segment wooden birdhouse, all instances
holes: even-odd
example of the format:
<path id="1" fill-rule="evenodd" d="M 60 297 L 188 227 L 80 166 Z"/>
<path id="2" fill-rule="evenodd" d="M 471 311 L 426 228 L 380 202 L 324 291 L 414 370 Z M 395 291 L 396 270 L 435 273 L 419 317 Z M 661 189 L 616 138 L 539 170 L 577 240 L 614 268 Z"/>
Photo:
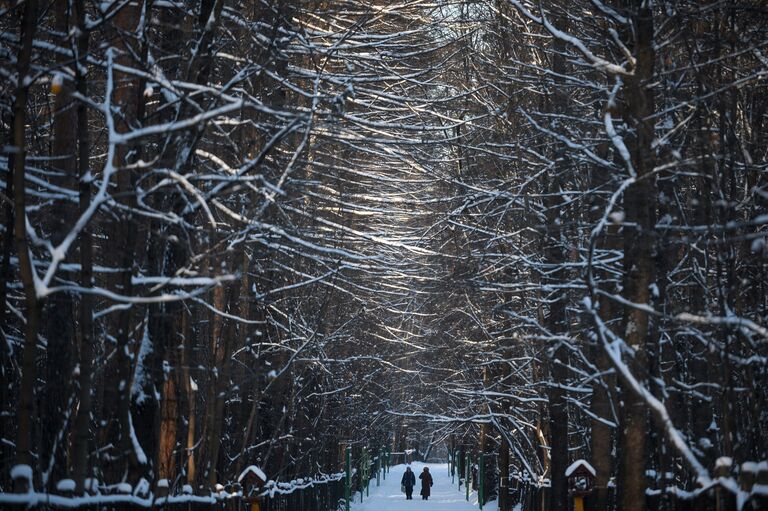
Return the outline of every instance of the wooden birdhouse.
<path id="1" fill-rule="evenodd" d="M 590 495 L 593 491 L 596 471 L 586 460 L 580 459 L 571 464 L 566 470 L 565 475 L 568 479 L 569 491 L 573 496 L 581 497 Z"/>
<path id="2" fill-rule="evenodd" d="M 267 481 L 267 478 L 265 474 L 259 467 L 253 465 L 246 468 L 240 475 L 237 481 L 242 487 L 244 497 L 254 501 Z"/>

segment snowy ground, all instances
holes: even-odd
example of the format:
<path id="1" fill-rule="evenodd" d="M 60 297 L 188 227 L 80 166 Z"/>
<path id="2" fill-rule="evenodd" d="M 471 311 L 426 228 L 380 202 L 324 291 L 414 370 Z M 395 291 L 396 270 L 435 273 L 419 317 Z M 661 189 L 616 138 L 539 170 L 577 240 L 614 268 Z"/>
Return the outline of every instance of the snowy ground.
<path id="1" fill-rule="evenodd" d="M 377 488 L 373 480 L 370 489 L 370 496 L 360 503 L 358 493 L 356 502 L 352 506 L 352 511 L 406 511 L 415 510 L 446 511 L 478 511 L 477 493 L 470 493 L 470 502 L 466 502 L 466 495 L 463 490 L 459 492 L 457 483 L 452 483 L 447 464 L 427 464 L 415 462 L 410 465 L 417 478 L 417 482 L 414 492 L 412 501 L 407 501 L 404 494 L 400 492 L 400 481 L 405 470 L 405 465 L 393 466 L 382 485 Z M 421 487 L 418 476 L 426 465 L 433 477 L 434 483 L 429 501 L 422 501 L 419 492 Z M 496 511 L 497 507 L 494 501 L 483 507 L 483 511 Z"/>

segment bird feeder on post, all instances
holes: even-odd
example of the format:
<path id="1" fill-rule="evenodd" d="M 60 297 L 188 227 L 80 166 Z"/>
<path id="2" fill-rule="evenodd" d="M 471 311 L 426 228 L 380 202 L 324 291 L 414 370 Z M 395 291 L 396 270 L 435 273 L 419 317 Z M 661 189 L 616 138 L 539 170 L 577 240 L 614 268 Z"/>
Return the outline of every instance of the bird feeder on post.
<path id="1" fill-rule="evenodd" d="M 250 511 L 260 511 L 260 493 L 267 480 L 266 474 L 258 467 L 253 465 L 246 468 L 239 476 L 237 481 L 242 487 L 246 502 L 250 502 Z"/>
<path id="2" fill-rule="evenodd" d="M 572 497 L 574 502 L 573 511 L 584 511 L 584 498 L 592 494 L 594 487 L 594 482 L 596 474 L 595 469 L 586 460 L 580 459 L 571 464 L 565 471 L 565 475 L 568 480 L 569 493 Z"/>

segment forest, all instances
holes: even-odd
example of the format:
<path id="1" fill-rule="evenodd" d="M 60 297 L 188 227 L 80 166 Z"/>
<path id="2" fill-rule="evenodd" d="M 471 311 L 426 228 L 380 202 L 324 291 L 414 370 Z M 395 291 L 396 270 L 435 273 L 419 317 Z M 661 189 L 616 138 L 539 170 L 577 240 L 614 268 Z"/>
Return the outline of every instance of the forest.
<path id="1" fill-rule="evenodd" d="M 758 509 L 768 496 L 768 2 L 750 0 L 1 0 L 0 13 L 0 508 L 15 494 L 157 493 L 207 496 L 255 464 L 274 482 L 326 477 L 344 470 L 345 452 L 408 451 L 422 457 L 477 458 L 488 475 L 484 498 L 511 510 L 511 486 L 544 490 L 525 510 L 570 510 L 567 466 L 582 458 L 596 470 L 590 510 L 682 509 L 700 494 L 714 496 L 705 509 Z"/>

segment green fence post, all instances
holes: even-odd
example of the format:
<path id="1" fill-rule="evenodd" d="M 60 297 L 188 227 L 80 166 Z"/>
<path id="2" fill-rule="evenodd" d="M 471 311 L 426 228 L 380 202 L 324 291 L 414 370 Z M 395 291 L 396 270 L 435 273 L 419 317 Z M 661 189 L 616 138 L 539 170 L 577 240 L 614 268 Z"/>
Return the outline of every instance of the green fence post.
<path id="1" fill-rule="evenodd" d="M 466 500 L 469 501 L 470 487 L 470 477 L 471 473 L 470 464 L 470 455 L 467 451 L 465 462 L 465 480 L 466 496 Z"/>
<path id="2" fill-rule="evenodd" d="M 454 450 L 451 454 L 450 473 L 450 474 L 452 478 L 452 485 L 455 481 L 456 459 L 456 454 Z"/>
<path id="3" fill-rule="evenodd" d="M 364 491 L 364 466 L 365 448 L 362 446 L 361 451 L 360 460 L 358 466 L 358 487 L 360 492 L 361 504 L 363 501 L 365 492 Z"/>
<path id="4" fill-rule="evenodd" d="M 458 490 L 460 491 L 461 488 L 462 474 L 460 470 L 458 465 L 457 464 L 456 470 L 458 481 Z M 457 452 L 457 454 L 459 460 L 462 456 L 464 451 L 461 451 Z"/>
<path id="5" fill-rule="evenodd" d="M 346 460 L 346 469 L 345 492 L 345 510 L 350 511 L 350 505 L 351 483 L 351 446 L 347 446 L 345 450 Z"/>
<path id="6" fill-rule="evenodd" d="M 369 453 L 367 448 L 363 447 L 362 462 L 362 481 L 365 486 L 365 496 L 368 497 L 369 496 L 370 474 L 370 470 L 371 466 Z M 362 494 L 362 487 L 361 492 Z"/>
<path id="7" fill-rule="evenodd" d="M 485 465 L 484 454 L 481 453 L 479 456 L 479 481 L 478 485 L 479 507 L 482 511 L 485 496 L 484 481 L 484 469 Z"/>

